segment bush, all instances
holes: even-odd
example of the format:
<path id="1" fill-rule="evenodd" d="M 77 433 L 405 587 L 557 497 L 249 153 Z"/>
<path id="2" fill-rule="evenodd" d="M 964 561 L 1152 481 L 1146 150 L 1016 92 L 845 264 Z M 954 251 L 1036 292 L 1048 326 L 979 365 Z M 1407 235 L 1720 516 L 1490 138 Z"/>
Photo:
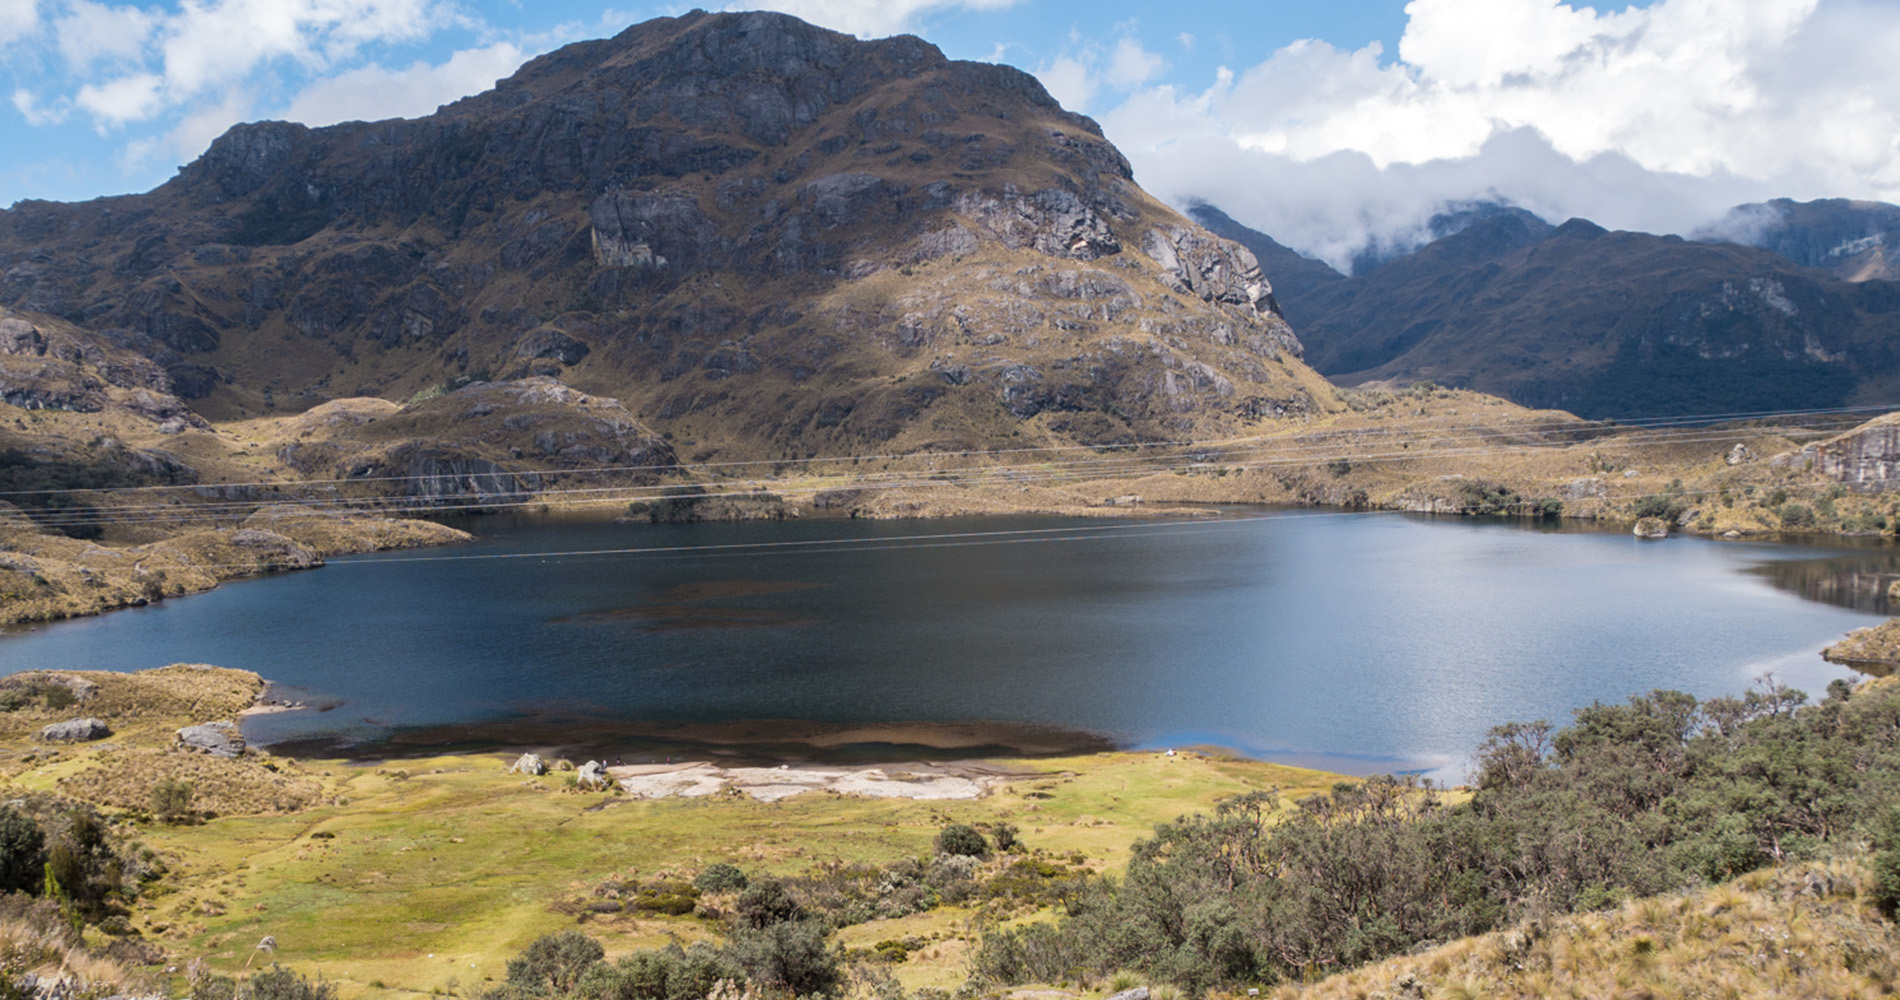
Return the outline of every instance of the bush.
<path id="1" fill-rule="evenodd" d="M 980 832 L 967 825 L 961 824 L 952 824 L 943 828 L 937 836 L 935 842 L 938 852 L 955 856 L 982 857 L 989 855 L 989 843 Z"/>
<path id="2" fill-rule="evenodd" d="M 507 964 L 507 984 L 524 995 L 535 997 L 565 997 L 573 994 L 584 974 L 604 958 L 604 949 L 598 942 L 572 929 L 540 936 Z"/>
<path id="3" fill-rule="evenodd" d="M 1787 528 L 1805 528 L 1812 527 L 1818 522 L 1814 510 L 1805 505 L 1796 503 L 1786 503 L 1779 509 L 1779 516 L 1783 526 Z"/>
<path id="4" fill-rule="evenodd" d="M 10 807 L 0 807 L 0 893 L 16 892 L 31 893 L 38 891 L 43 884 L 45 836 L 39 825 L 30 817 Z"/>
<path id="5" fill-rule="evenodd" d="M 270 969 L 258 973 L 249 980 L 245 990 L 246 1000 L 335 1000 L 336 988 L 334 984 L 326 983 L 320 981 L 313 983 L 293 971 L 284 969 L 273 963 Z"/>
<path id="6" fill-rule="evenodd" d="M 1880 912 L 1891 921 L 1900 918 L 1900 805 L 1890 808 L 1876 838 L 1876 846 L 1880 848 L 1874 856 L 1872 865 L 1874 878 L 1873 901 Z"/>
<path id="7" fill-rule="evenodd" d="M 1636 518 L 1657 517 L 1674 525 L 1688 508 L 1686 501 L 1679 497 L 1666 495 L 1648 495 L 1639 499 L 1632 508 L 1632 513 Z"/>
<path id="8" fill-rule="evenodd" d="M 763 927 L 739 926 L 733 936 L 729 954 L 752 982 L 789 992 L 798 997 L 829 996 L 837 994 L 844 981 L 842 958 L 826 941 L 827 930 L 821 921 L 805 919 L 779 922 Z"/>
<path id="9" fill-rule="evenodd" d="M 735 892 L 744 890 L 748 884 L 748 879 L 744 872 L 734 865 L 723 863 L 716 863 L 709 866 L 694 879 L 694 886 L 704 892 Z"/>
<path id="10" fill-rule="evenodd" d="M 177 824 L 191 821 L 195 816 L 191 809 L 194 792 L 193 786 L 186 781 L 168 777 L 160 780 L 154 785 L 152 792 L 153 815 L 161 822 Z"/>
<path id="11" fill-rule="evenodd" d="M 717 982 L 739 980 L 743 975 L 724 954 L 705 943 L 696 943 L 689 948 L 682 948 L 676 944 L 662 950 L 637 952 L 622 957 L 613 965 L 600 964 L 591 967 L 583 976 L 577 991 L 592 1000 L 699 1000 L 712 994 Z"/>
<path id="12" fill-rule="evenodd" d="M 763 928 L 779 923 L 803 919 L 806 915 L 805 909 L 791 894 L 783 882 L 775 878 L 766 878 L 752 883 L 740 896 L 736 905 L 737 920 L 740 925 L 755 928 Z"/>

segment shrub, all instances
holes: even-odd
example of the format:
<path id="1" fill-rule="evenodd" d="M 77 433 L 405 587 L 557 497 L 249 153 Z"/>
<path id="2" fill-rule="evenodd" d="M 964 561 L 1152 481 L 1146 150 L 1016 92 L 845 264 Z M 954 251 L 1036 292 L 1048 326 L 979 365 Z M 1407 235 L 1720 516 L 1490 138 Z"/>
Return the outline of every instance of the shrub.
<path id="1" fill-rule="evenodd" d="M 318 981 L 314 983 L 293 971 L 284 969 L 273 963 L 270 969 L 258 973 L 249 979 L 245 990 L 246 1000 L 335 1000 L 336 988 L 334 984 Z"/>
<path id="2" fill-rule="evenodd" d="M 956 856 L 983 857 L 989 855 L 989 844 L 981 833 L 968 825 L 960 824 L 952 824 L 943 828 L 937 836 L 935 842 L 937 850 L 941 853 Z"/>
<path id="3" fill-rule="evenodd" d="M 537 937 L 520 955 L 507 962 L 507 984 L 525 995 L 539 997 L 564 997 L 572 994 L 586 972 L 604 958 L 604 949 L 598 942 L 576 930 L 570 929 Z"/>
<path id="4" fill-rule="evenodd" d="M 1900 805 L 1889 809 L 1876 839 L 1876 845 L 1880 848 L 1874 856 L 1872 865 L 1874 878 L 1873 901 L 1878 910 L 1890 920 L 1900 919 Z"/>
<path id="5" fill-rule="evenodd" d="M 45 836 L 39 825 L 30 817 L 10 807 L 0 807 L 0 893 L 11 892 L 33 893 L 43 885 Z"/>
<path id="6" fill-rule="evenodd" d="M 798 997 L 829 996 L 837 994 L 844 981 L 841 955 L 826 943 L 827 930 L 819 920 L 786 920 L 764 927 L 738 927 L 733 936 L 730 952 L 736 963 L 753 982 L 789 992 Z"/>
<path id="7" fill-rule="evenodd" d="M 748 884 L 748 879 L 744 872 L 734 865 L 723 863 L 716 863 L 709 866 L 694 879 L 693 885 L 704 892 L 735 892 L 744 890 Z"/>
<path id="8" fill-rule="evenodd" d="M 802 919 L 806 914 L 804 907 L 793 897 L 783 882 L 775 878 L 767 878 L 753 882 L 740 896 L 736 905 L 737 920 L 743 927 L 764 928 L 774 924 Z"/>
<path id="9" fill-rule="evenodd" d="M 1783 526 L 1789 528 L 1805 528 L 1815 526 L 1817 519 L 1814 510 L 1805 505 L 1797 503 L 1788 503 L 1781 506 L 1779 516 Z"/>
<path id="10" fill-rule="evenodd" d="M 1640 498 L 1632 508 L 1632 514 L 1637 518 L 1654 517 L 1662 519 L 1672 524 L 1676 523 L 1687 509 L 1687 503 L 1681 497 L 1653 494 Z"/>
<path id="11" fill-rule="evenodd" d="M 717 982 L 738 980 L 742 974 L 720 951 L 704 943 L 696 943 L 689 948 L 673 945 L 661 950 L 637 952 L 622 957 L 612 965 L 600 964 L 590 967 L 581 980 L 577 992 L 593 1000 L 695 1000 L 712 995 Z"/>
<path id="12" fill-rule="evenodd" d="M 153 815 L 164 823 L 185 823 L 195 818 L 191 808 L 194 790 L 190 782 L 168 777 L 159 780 L 152 789 Z"/>

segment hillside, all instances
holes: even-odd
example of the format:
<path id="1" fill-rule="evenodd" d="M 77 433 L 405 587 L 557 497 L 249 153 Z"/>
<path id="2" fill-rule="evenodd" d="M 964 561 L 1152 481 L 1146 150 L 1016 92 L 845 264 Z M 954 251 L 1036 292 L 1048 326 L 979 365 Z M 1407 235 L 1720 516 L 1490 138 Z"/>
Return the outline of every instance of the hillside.
<path id="1" fill-rule="evenodd" d="M 1314 367 L 1343 385 L 1432 381 L 1504 396 L 1523 405 L 1564 409 L 1586 417 L 1622 417 L 1813 408 L 1886 401 L 1900 388 L 1900 361 L 1892 347 L 1900 326 L 1900 284 L 1883 280 L 1848 282 L 1763 249 L 1604 229 L 1580 218 L 1553 228 L 1526 212 L 1501 212 L 1473 220 L 1466 228 L 1350 278 L 1315 278 L 1314 263 L 1271 258 L 1296 278 L 1279 286 L 1278 301 L 1299 330 Z M 1253 244 L 1266 237 L 1223 225 L 1223 234 Z"/>
<path id="2" fill-rule="evenodd" d="M 1900 206 L 1879 202 L 1825 199 L 1802 203 L 1785 198 L 1768 202 L 1738 206 L 1700 238 L 1715 241 L 1729 241 L 1768 250 L 1802 265 L 1826 270 L 1839 279 L 1851 282 L 1900 279 L 1900 258 L 1894 249 L 1900 246 Z"/>
<path id="3" fill-rule="evenodd" d="M 1102 444 L 1226 432 L 1340 405 L 1309 367 L 1248 251 L 1217 239 L 1148 196 L 1092 120 L 1062 110 L 1032 77 L 1007 67 L 952 61 L 914 36 L 864 42 L 777 14 L 692 14 L 640 23 L 612 39 L 576 43 L 533 61 L 493 89 L 422 118 L 310 128 L 280 121 L 238 125 L 156 191 L 77 204 L 24 202 L 0 213 L 0 301 L 26 326 L 74 325 L 95 353 L 138 357 L 140 385 L 219 425 L 362 397 L 411 404 L 474 383 L 545 379 L 538 404 L 596 398 L 615 415 L 590 443 L 505 399 L 462 400 L 400 442 L 394 430 L 334 450 L 300 449 L 283 476 L 358 478 L 447 467 L 641 465 L 884 451 L 955 450 L 1006 441 Z M 443 441 L 436 432 L 473 406 L 500 430 Z M 61 408 L 61 396 L 8 391 L 16 406 Z"/>

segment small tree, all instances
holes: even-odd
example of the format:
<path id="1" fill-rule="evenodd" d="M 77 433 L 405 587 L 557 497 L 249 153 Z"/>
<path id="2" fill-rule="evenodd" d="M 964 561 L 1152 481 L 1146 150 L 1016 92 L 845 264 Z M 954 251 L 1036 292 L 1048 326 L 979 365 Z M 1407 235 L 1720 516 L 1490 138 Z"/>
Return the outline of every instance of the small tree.
<path id="1" fill-rule="evenodd" d="M 936 846 L 939 853 L 975 857 L 983 857 L 989 855 L 989 844 L 981 833 L 968 825 L 960 824 L 951 824 L 942 829 L 936 839 Z"/>
<path id="2" fill-rule="evenodd" d="M 191 808 L 195 789 L 189 782 L 168 777 L 159 781 L 154 785 L 152 793 L 153 813 L 162 823 L 187 823 L 196 817 Z"/>

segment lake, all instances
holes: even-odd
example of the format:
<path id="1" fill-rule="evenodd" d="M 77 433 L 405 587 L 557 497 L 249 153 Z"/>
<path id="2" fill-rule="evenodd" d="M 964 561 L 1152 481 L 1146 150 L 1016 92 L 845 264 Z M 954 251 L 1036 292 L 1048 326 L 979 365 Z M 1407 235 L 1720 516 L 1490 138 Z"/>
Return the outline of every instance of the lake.
<path id="1" fill-rule="evenodd" d="M 1567 720 L 1574 708 L 1665 687 L 1705 696 L 1742 693 L 1764 673 L 1814 694 L 1850 672 L 1819 660 L 1821 645 L 1886 617 L 1884 585 L 1899 570 L 1894 549 L 1672 539 L 1645 543 L 1626 534 L 1395 514 L 1267 511 L 1218 522 L 1115 522 L 1037 518 L 888 522 L 834 520 L 653 526 L 524 518 L 465 521 L 481 538 L 467 547 L 337 558 L 326 569 L 231 583 L 211 593 L 0 636 L 0 669 L 137 669 L 190 661 L 254 670 L 325 707 L 249 719 L 252 738 L 334 748 L 436 727 L 437 744 L 507 742 L 509 726 L 615 729 L 622 724 L 787 719 L 839 724 L 987 721 L 1092 733 L 1125 747 L 1220 745 L 1255 756 L 1361 773 L 1405 769 L 1456 781 L 1488 727 L 1510 720 Z M 629 756 L 693 747 L 639 736 L 637 724 L 624 730 Z"/>

